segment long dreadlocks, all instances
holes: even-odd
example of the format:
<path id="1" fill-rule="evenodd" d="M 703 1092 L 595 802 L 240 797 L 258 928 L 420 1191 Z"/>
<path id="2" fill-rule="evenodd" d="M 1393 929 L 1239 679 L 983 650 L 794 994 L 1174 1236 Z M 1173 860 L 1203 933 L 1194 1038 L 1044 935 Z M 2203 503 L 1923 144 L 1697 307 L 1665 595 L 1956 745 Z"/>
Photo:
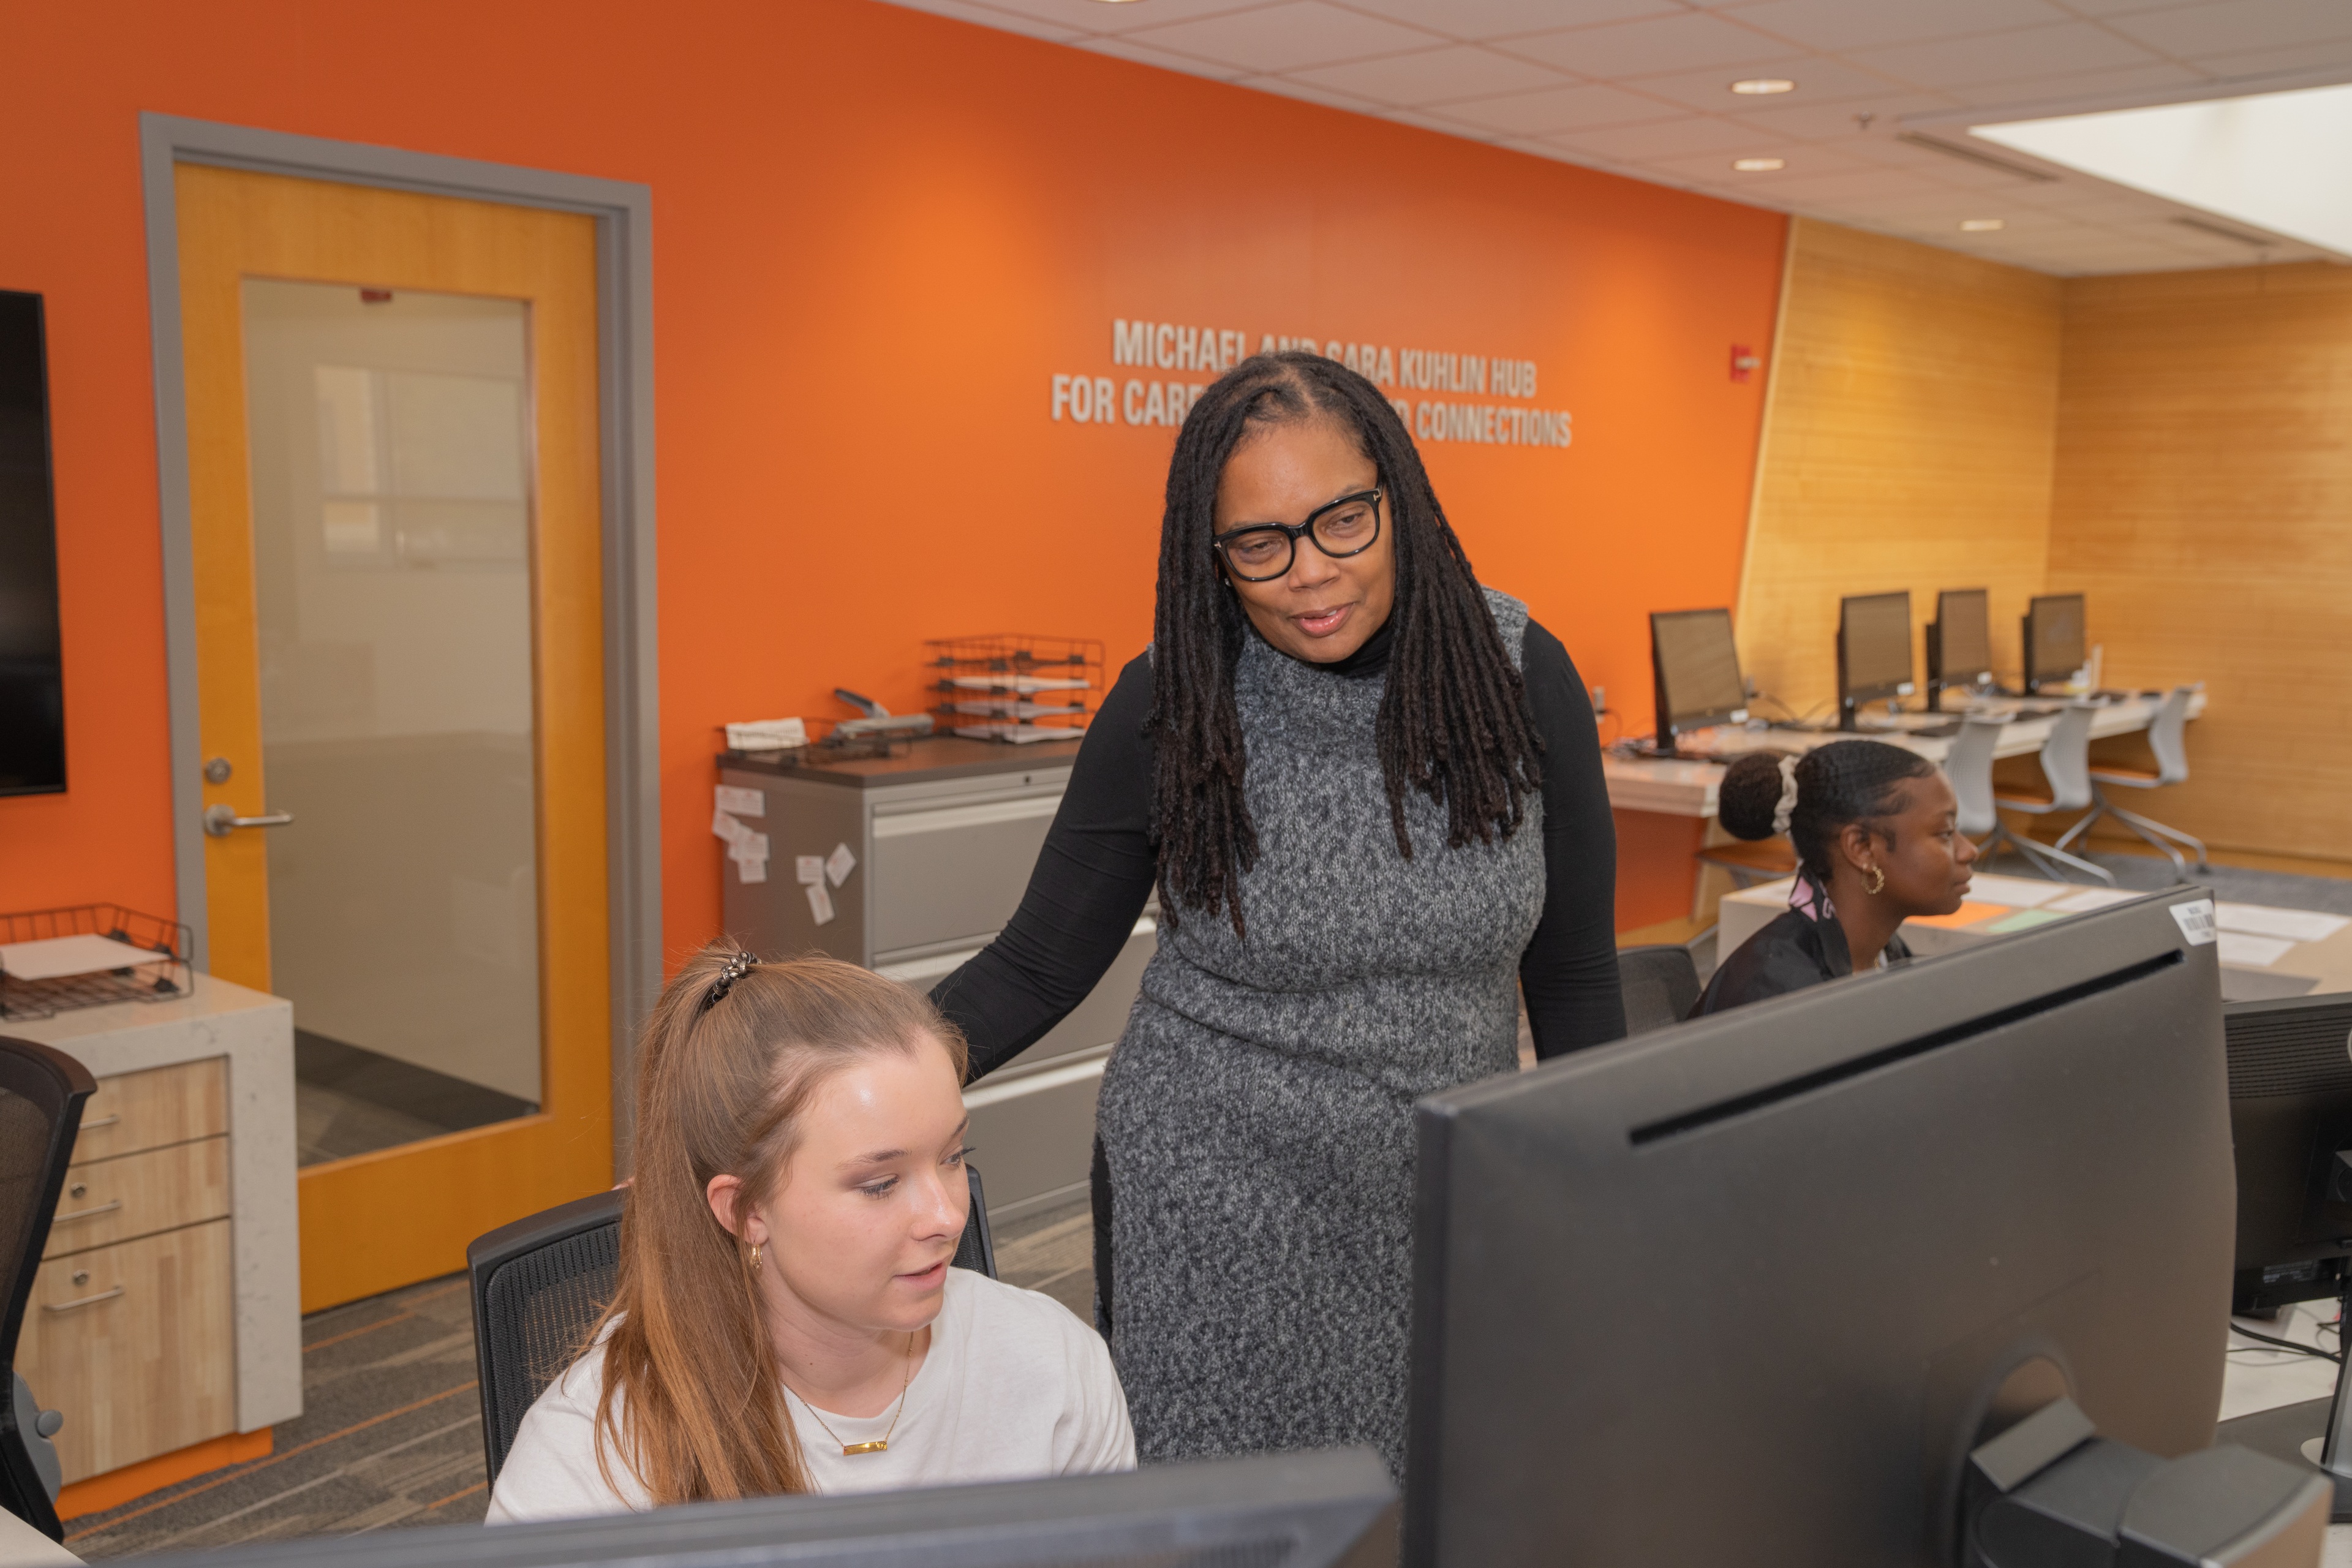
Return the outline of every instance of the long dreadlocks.
<path id="1" fill-rule="evenodd" d="M 1449 847 L 1509 837 L 1524 821 L 1526 798 L 1541 785 L 1540 753 L 1521 679 L 1398 414 L 1372 383 L 1337 362 L 1305 352 L 1251 356 L 1210 386 L 1189 414 L 1176 441 L 1167 487 L 1155 616 L 1153 706 L 1146 731 L 1156 737 L 1153 805 L 1162 908 L 1176 924 L 1180 907 L 1228 912 L 1237 933 L 1245 932 L 1237 879 L 1256 862 L 1257 840 L 1243 791 L 1246 754 L 1233 685 L 1246 624 L 1236 595 L 1224 590 L 1212 546 L 1215 497 L 1226 462 L 1243 440 L 1281 423 L 1327 417 L 1347 429 L 1376 468 L 1389 500 L 1396 581 L 1388 678 L 1375 731 L 1396 844 L 1404 858 L 1412 855 L 1403 804 L 1410 787 L 1447 806 Z"/>

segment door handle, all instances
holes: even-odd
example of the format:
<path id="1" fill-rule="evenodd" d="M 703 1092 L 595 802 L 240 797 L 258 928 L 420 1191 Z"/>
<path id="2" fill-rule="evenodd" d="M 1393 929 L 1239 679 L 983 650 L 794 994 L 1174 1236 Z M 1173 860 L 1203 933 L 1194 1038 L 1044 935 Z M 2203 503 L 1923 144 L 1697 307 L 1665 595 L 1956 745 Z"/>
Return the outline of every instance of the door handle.
<path id="1" fill-rule="evenodd" d="M 122 1201 L 118 1199 L 87 1209 L 58 1214 L 53 1217 L 53 1225 L 68 1223 L 95 1217 L 122 1209 Z"/>
<path id="2" fill-rule="evenodd" d="M 43 1310 L 51 1313 L 61 1313 L 97 1304 L 123 1296 L 126 1288 L 118 1286 L 102 1292 L 58 1303 L 43 1303 Z"/>
<path id="3" fill-rule="evenodd" d="M 226 837 L 237 828 L 275 826 L 292 824 L 294 817 L 290 812 L 275 812 L 251 816 L 238 816 L 234 808 L 224 804 L 211 806 L 205 813 L 202 819 L 205 831 L 210 836 Z"/>

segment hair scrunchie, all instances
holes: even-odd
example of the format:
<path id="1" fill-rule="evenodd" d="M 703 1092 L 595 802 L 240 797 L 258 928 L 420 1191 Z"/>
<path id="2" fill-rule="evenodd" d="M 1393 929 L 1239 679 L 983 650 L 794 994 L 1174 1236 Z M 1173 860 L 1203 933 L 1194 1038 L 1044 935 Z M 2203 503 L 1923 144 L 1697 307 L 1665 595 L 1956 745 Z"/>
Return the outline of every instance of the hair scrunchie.
<path id="1" fill-rule="evenodd" d="M 1798 758 L 1793 755 L 1783 755 L 1778 765 L 1782 783 L 1780 795 L 1772 819 L 1772 831 L 1777 836 L 1784 836 L 1789 832 L 1793 812 L 1799 801 L 1799 788 L 1796 776 Z"/>

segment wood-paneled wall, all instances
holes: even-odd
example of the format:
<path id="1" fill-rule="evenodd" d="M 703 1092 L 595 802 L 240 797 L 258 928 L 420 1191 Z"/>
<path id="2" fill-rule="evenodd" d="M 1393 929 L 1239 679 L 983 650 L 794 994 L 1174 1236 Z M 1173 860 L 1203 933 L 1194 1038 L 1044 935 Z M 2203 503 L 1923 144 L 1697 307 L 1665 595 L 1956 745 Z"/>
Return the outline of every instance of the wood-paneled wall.
<path id="1" fill-rule="evenodd" d="M 2052 590 L 2086 593 L 2090 637 L 2106 648 L 2106 683 L 2154 686 L 2202 678 L 2211 710 L 2189 731 L 2192 778 L 2184 785 L 2126 803 L 2220 846 L 2348 859 L 2352 853 L 2352 269 L 2320 264 L 2071 279 L 2065 286 L 2065 328 L 2048 569 Z"/>
<path id="2" fill-rule="evenodd" d="M 1743 667 L 1761 689 L 1799 710 L 1834 702 L 1837 607 L 1841 595 L 1910 589 L 1916 626 L 1931 619 L 1939 588 L 1990 588 L 1996 661 L 2014 668 L 2024 600 L 2043 587 L 2062 331 L 2060 279 L 1921 245 L 1800 218 L 1794 222 L 1740 600 L 1735 611 Z M 1925 683 L 1925 648 L 1915 644 L 1915 668 Z"/>

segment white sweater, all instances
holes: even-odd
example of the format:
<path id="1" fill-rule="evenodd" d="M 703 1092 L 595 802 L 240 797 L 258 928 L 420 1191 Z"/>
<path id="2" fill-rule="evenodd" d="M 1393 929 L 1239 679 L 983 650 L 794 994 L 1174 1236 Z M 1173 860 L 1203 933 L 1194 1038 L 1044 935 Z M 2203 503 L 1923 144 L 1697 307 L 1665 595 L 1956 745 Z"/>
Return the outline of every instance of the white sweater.
<path id="1" fill-rule="evenodd" d="M 894 1410 L 866 1419 L 823 1412 L 838 1440 L 829 1436 L 797 1394 L 787 1398 L 813 1488 L 823 1494 L 869 1491 L 1134 1468 L 1135 1447 L 1123 1393 L 1101 1337 L 1052 1298 L 950 1268 L 928 1354 L 909 1385 L 887 1451 L 845 1457 L 841 1446 L 878 1439 L 889 1429 Z M 607 1452 L 614 1486 L 599 1475 L 593 1432 L 604 1358 L 601 1343 L 550 1384 L 526 1414 L 492 1493 L 486 1521 L 492 1523 L 576 1517 L 647 1509 L 649 1500 L 620 1453 Z"/>

